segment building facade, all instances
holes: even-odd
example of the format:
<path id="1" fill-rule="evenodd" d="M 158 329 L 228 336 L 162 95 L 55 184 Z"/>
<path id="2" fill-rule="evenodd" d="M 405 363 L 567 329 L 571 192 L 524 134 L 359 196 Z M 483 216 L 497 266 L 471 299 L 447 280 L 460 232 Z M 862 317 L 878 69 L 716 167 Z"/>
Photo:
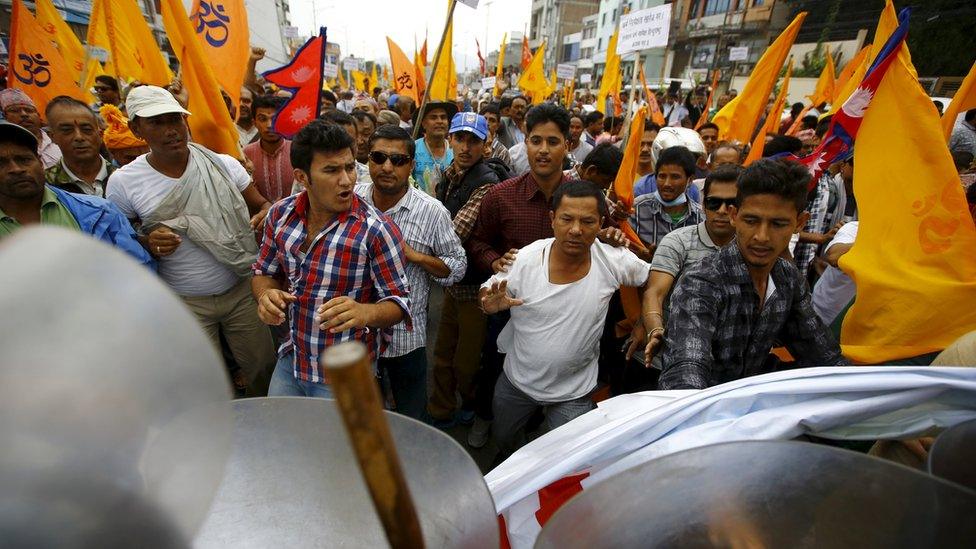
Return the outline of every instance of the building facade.
<path id="1" fill-rule="evenodd" d="M 583 26 L 583 19 L 597 12 L 601 0 L 533 0 L 529 31 L 529 45 L 534 51 L 544 40 L 547 44 L 544 60 L 547 71 L 553 68 L 564 59 L 579 60 L 580 38 L 573 35 L 581 33 Z"/>

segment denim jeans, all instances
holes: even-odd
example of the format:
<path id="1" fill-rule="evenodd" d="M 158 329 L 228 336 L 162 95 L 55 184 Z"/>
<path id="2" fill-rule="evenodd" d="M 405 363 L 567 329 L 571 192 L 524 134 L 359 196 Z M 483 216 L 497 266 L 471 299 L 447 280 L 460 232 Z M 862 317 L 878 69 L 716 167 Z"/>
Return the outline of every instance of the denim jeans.
<path id="1" fill-rule="evenodd" d="M 378 361 L 378 368 L 380 375 L 388 378 L 396 405 L 396 412 L 415 419 L 422 420 L 425 410 L 427 399 L 427 368 L 426 347 L 421 347 L 404 355 L 396 357 L 381 357 Z"/>
<path id="2" fill-rule="evenodd" d="M 294 353 L 292 352 L 281 356 L 278 360 L 268 390 L 268 396 L 272 397 L 279 396 L 289 396 L 333 399 L 334 397 L 331 387 L 327 384 L 304 381 L 294 377 Z"/>

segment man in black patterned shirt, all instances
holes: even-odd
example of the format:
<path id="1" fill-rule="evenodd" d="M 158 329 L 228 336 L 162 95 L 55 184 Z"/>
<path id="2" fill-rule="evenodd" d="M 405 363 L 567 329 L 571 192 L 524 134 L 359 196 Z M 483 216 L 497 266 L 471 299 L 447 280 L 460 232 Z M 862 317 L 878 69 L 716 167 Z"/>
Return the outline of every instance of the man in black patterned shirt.
<path id="1" fill-rule="evenodd" d="M 680 280 L 672 296 L 665 341 L 660 389 L 700 389 L 738 379 L 781 369 L 781 364 L 769 351 L 776 346 L 784 345 L 796 360 L 791 367 L 847 365 L 835 338 L 813 311 L 810 292 L 794 264 L 782 258 L 792 235 L 803 228 L 809 214 L 804 212 L 809 172 L 798 164 L 783 160 L 764 159 L 755 162 L 743 171 L 738 180 L 737 204 L 730 212 L 737 239 L 690 270 Z M 662 337 L 658 327 L 649 337 Z"/>

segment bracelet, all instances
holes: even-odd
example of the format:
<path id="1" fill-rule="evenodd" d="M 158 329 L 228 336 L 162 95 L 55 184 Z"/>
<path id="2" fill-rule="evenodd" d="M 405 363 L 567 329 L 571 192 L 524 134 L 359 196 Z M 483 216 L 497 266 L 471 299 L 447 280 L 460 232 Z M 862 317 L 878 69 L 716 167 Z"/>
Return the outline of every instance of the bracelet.
<path id="1" fill-rule="evenodd" d="M 643 314 L 648 315 L 655 315 L 662 319 L 663 321 L 663 316 L 661 312 L 655 311 L 647 311 L 647 312 Z"/>
<path id="2" fill-rule="evenodd" d="M 666 330 L 662 327 L 658 327 L 651 330 L 651 331 L 647 333 L 647 337 L 648 339 L 652 338 L 655 333 L 660 332 L 662 335 L 665 331 Z"/>

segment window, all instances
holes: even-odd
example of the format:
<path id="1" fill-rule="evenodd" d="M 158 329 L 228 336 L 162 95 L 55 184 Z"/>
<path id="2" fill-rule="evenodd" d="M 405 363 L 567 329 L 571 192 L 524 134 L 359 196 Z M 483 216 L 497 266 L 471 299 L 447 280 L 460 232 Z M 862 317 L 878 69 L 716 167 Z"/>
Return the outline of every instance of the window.
<path id="1" fill-rule="evenodd" d="M 614 8 L 612 14 L 612 21 L 615 22 L 617 21 L 617 10 L 618 9 Z"/>
<path id="2" fill-rule="evenodd" d="M 602 38 L 599 38 L 598 40 L 598 44 L 597 51 L 601 51 L 603 50 L 602 45 Z"/>
<path id="3" fill-rule="evenodd" d="M 730 0 L 707 0 L 704 15 L 706 16 L 718 14 L 723 14 L 728 11 L 730 4 Z"/>
<path id="4" fill-rule="evenodd" d="M 605 26 L 606 24 L 606 14 L 605 11 L 602 15 L 602 19 L 601 26 Z"/>

